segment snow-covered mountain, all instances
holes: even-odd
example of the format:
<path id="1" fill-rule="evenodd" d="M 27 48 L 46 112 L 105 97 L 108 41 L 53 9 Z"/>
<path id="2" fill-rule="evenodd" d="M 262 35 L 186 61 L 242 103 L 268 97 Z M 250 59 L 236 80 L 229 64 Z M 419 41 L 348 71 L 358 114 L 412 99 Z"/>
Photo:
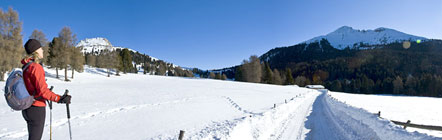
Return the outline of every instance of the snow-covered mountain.
<path id="1" fill-rule="evenodd" d="M 78 47 L 82 46 L 83 48 L 82 52 L 85 53 L 90 53 L 95 52 L 93 53 L 99 54 L 101 51 L 106 49 L 109 50 L 113 51 L 117 49 L 124 49 L 123 47 L 119 47 L 113 46 L 110 42 L 110 41 L 105 38 L 99 37 L 95 37 L 97 38 L 87 38 L 83 40 L 82 40 L 75 46 Z M 135 52 L 137 51 L 127 48 L 131 51 Z"/>
<path id="2" fill-rule="evenodd" d="M 343 49 L 347 47 L 347 46 L 351 48 L 354 47 L 359 46 L 360 43 L 371 45 L 386 44 L 399 41 L 408 40 L 412 41 L 421 40 L 426 40 L 426 38 L 412 35 L 408 34 L 392 29 L 382 27 L 372 30 L 358 30 L 348 26 L 343 26 L 332 32 L 326 35 L 319 36 L 311 39 L 302 43 L 310 43 L 314 42 L 319 41 L 324 38 L 328 40 L 332 46 L 338 49 Z"/>

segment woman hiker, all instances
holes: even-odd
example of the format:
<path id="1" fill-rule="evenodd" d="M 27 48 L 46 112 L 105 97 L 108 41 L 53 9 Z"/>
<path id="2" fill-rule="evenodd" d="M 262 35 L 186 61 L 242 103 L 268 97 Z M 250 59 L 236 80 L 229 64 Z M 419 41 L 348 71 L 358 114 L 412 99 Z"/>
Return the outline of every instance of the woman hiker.
<path id="1" fill-rule="evenodd" d="M 53 101 L 59 103 L 69 104 L 71 99 L 71 95 L 65 95 L 61 96 L 54 93 L 48 89 L 48 86 L 45 80 L 45 73 L 40 61 L 43 57 L 43 50 L 39 41 L 34 39 L 29 39 L 24 45 L 26 52 L 28 56 L 24 58 L 21 62 L 24 66 L 30 62 L 31 62 L 25 71 L 23 71 L 23 78 L 26 88 L 30 95 L 34 95 L 35 100 L 31 107 L 22 111 L 22 114 L 27 123 L 28 134 L 29 136 L 28 140 L 40 140 L 44 129 L 45 117 L 45 108 L 46 104 L 45 100 Z"/>

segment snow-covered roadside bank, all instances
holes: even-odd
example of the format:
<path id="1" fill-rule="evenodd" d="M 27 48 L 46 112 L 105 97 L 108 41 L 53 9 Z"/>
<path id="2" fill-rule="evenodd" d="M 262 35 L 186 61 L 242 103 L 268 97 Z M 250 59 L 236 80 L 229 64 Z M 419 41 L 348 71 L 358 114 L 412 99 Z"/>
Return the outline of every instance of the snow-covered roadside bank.
<path id="1" fill-rule="evenodd" d="M 329 92 L 330 95 L 340 101 L 355 107 L 364 109 L 371 113 L 378 113 L 378 111 L 381 111 L 381 117 L 389 120 L 393 120 L 405 122 L 411 119 L 411 123 L 429 125 L 442 126 L 442 109 L 440 108 L 442 105 L 442 98 L 423 97 L 403 96 L 381 95 L 375 95 L 353 94 L 337 92 Z M 420 129 L 412 128 L 408 127 L 406 131 L 412 132 L 416 131 L 439 137 L 442 137 L 442 131 L 435 131 Z"/>
<path id="2" fill-rule="evenodd" d="M 341 102 L 334 100 L 327 94 L 320 94 L 313 105 L 313 109 L 311 114 L 306 122 L 306 128 L 311 130 L 307 135 L 306 139 L 343 139 L 347 140 L 360 139 L 396 139 L 400 140 L 407 139 L 442 139 L 416 132 L 408 132 L 402 128 L 385 119 L 378 118 L 377 116 L 363 109 L 353 107 Z"/>

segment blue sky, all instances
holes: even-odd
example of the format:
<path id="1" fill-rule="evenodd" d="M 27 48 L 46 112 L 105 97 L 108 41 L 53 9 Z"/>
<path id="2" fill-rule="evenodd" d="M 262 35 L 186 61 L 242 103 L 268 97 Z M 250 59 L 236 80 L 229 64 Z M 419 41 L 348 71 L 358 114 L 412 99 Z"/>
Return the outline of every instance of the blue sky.
<path id="1" fill-rule="evenodd" d="M 247 59 L 252 54 L 260 55 L 273 48 L 277 47 L 293 45 L 317 36 L 329 33 L 344 25 L 359 29 L 374 29 L 380 27 L 392 28 L 410 34 L 431 38 L 442 39 L 442 0 L 427 0 L 423 1 L 413 0 L 332 0 L 201 0 L 145 0 L 141 1 L 83 0 L 68 1 L 64 0 L 52 1 L 29 0 L 25 1 L 11 0 L 0 0 L 0 6 L 4 11 L 10 6 L 19 12 L 21 21 L 23 21 L 23 34 L 25 41 L 35 28 L 41 30 L 46 34 L 48 39 L 55 37 L 64 26 L 69 26 L 77 36 L 78 40 L 95 37 L 106 37 L 114 46 L 121 46 L 130 48 L 181 66 L 208 69 L 222 68 L 240 64 L 243 59 Z"/>

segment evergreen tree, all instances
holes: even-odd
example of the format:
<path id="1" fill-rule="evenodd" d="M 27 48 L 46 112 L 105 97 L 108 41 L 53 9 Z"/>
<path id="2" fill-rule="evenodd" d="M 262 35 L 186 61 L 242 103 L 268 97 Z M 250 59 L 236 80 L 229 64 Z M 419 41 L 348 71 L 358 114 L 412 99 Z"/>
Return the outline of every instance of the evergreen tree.
<path id="1" fill-rule="evenodd" d="M 340 81 L 338 80 L 334 80 L 331 85 L 330 89 L 334 91 L 342 91 L 342 86 Z"/>
<path id="2" fill-rule="evenodd" d="M 291 70 L 290 68 L 286 68 L 286 79 L 285 84 L 288 85 L 293 85 L 294 83 L 294 81 Z"/>
<path id="3" fill-rule="evenodd" d="M 242 76 L 243 78 L 242 71 L 242 66 L 239 66 L 235 68 L 235 73 L 234 78 L 235 76 L 235 81 L 243 81 Z"/>
<path id="4" fill-rule="evenodd" d="M 264 62 L 265 67 L 264 69 L 263 82 L 269 84 L 274 84 L 273 78 L 271 77 L 273 77 L 273 73 L 267 61 L 265 64 Z"/>
<path id="5" fill-rule="evenodd" d="M 59 74 L 58 71 L 61 67 L 62 69 L 62 61 L 61 61 L 63 56 L 62 55 L 62 51 L 63 51 L 61 42 L 59 38 L 55 36 L 49 44 L 49 54 L 48 58 L 49 66 L 56 69 L 56 78 L 59 78 Z"/>
<path id="6" fill-rule="evenodd" d="M 132 57 L 130 51 L 126 48 L 122 50 L 120 55 L 122 59 L 122 68 L 124 74 L 125 72 L 125 74 L 132 71 L 133 69 L 132 61 Z M 165 67 L 164 69 L 164 73 L 161 75 L 164 75 L 165 71 Z"/>
<path id="7" fill-rule="evenodd" d="M 369 79 L 365 74 L 362 76 L 361 91 L 363 93 L 370 93 L 374 92 L 372 90 L 375 85 L 373 81 L 374 80 Z"/>

